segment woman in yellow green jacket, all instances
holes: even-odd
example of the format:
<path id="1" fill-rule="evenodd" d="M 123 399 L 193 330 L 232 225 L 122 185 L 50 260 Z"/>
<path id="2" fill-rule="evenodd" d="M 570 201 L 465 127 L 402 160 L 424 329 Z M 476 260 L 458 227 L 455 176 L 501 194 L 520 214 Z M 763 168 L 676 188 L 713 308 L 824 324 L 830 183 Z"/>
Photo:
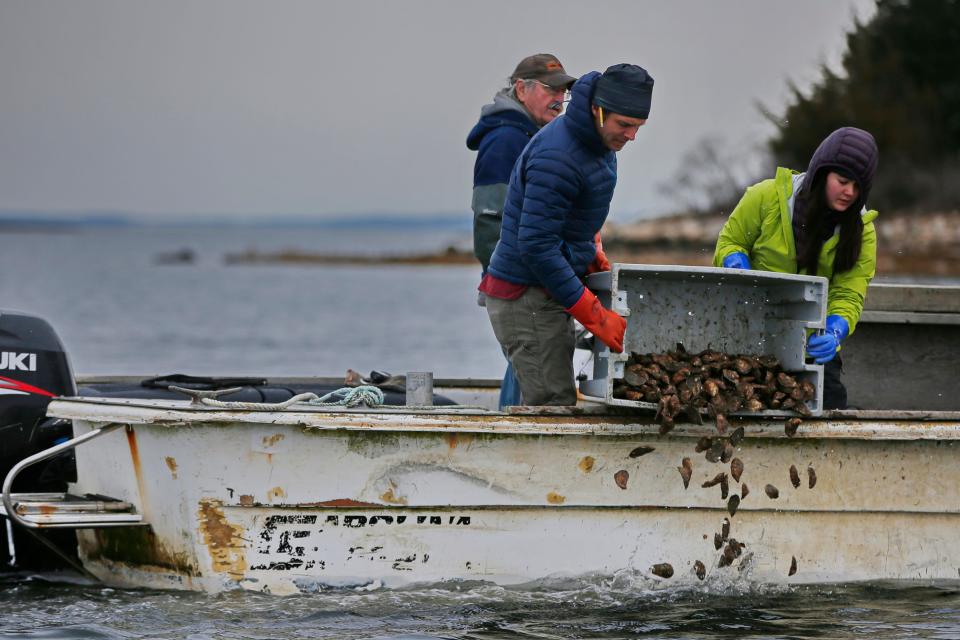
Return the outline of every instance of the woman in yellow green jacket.
<path id="1" fill-rule="evenodd" d="M 775 177 L 749 187 L 720 232 L 714 256 L 715 266 L 824 276 L 829 280 L 826 325 L 825 332 L 810 334 L 806 352 L 815 362 L 824 364 L 824 409 L 846 408 L 846 391 L 840 379 L 842 364 L 837 354 L 841 342 L 855 329 L 860 317 L 868 285 L 876 271 L 876 235 L 874 221 L 878 213 L 865 207 L 878 161 L 878 149 L 871 133 L 852 127 L 844 127 L 833 132 L 818 146 L 804 174 L 778 167 Z"/>

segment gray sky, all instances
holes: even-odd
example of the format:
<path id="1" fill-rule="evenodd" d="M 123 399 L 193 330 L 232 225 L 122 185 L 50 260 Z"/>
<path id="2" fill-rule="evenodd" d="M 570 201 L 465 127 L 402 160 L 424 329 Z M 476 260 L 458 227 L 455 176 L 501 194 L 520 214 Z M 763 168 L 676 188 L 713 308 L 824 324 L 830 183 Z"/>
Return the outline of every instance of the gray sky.
<path id="1" fill-rule="evenodd" d="M 676 172 L 681 155 L 707 134 L 722 134 L 734 147 L 765 138 L 773 130 L 754 107 L 757 100 L 779 111 L 788 97 L 788 78 L 807 88 L 824 62 L 836 68 L 855 14 L 863 20 L 873 15 L 873 0 L 768 0 L 498 1 L 252 1 L 0 0 L 0 208 L 62 211 L 105 210 L 174 214 L 290 214 L 335 215 L 372 212 L 427 213 L 469 211 L 473 156 L 463 143 L 479 112 L 524 55 L 542 51 L 556 53 L 573 76 L 623 61 L 644 65 L 656 80 L 650 121 L 621 154 L 613 221 L 663 212 L 671 206 L 655 188 Z"/>

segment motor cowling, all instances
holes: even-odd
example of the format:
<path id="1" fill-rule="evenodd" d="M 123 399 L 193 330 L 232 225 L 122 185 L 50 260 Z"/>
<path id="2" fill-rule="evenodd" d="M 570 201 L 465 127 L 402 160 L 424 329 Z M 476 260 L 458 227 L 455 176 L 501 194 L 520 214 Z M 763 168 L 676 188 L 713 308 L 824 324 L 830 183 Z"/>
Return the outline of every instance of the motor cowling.
<path id="1" fill-rule="evenodd" d="M 56 440 L 69 434 L 69 425 L 63 421 L 48 420 L 45 415 L 48 404 L 55 396 L 76 395 L 75 383 L 67 355 L 59 338 L 51 325 L 43 319 L 20 312 L 0 310 L 0 471 L 5 471 L 28 455 L 53 445 Z"/>

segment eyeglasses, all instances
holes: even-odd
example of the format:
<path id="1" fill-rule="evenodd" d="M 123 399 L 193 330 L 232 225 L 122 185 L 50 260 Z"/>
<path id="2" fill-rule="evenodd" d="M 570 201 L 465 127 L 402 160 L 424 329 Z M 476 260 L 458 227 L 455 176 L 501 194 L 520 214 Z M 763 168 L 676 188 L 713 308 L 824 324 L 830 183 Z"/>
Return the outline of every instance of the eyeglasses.
<path id="1" fill-rule="evenodd" d="M 533 82 L 539 85 L 544 88 L 547 92 L 555 94 L 563 94 L 566 102 L 569 95 L 569 91 L 564 88 L 556 88 L 549 85 L 539 80 L 531 79 L 527 81 Z"/>

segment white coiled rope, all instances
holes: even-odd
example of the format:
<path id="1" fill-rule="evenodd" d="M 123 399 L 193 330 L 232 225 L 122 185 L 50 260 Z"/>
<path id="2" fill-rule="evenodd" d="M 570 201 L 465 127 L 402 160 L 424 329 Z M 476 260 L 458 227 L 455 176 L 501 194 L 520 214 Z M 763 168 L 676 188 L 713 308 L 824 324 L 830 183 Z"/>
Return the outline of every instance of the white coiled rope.
<path id="1" fill-rule="evenodd" d="M 202 397 L 198 399 L 204 405 L 220 408 L 269 411 L 285 409 L 294 404 L 301 403 L 317 406 L 342 406 L 350 408 L 363 404 L 371 408 L 380 407 L 384 402 L 384 396 L 382 390 L 374 386 L 363 385 L 356 387 L 346 387 L 338 389 L 321 397 L 314 393 L 303 393 L 296 395 L 285 401 L 276 403 L 236 402 L 215 400 L 214 398 Z M 337 400 L 328 400 L 335 397 Z"/>

